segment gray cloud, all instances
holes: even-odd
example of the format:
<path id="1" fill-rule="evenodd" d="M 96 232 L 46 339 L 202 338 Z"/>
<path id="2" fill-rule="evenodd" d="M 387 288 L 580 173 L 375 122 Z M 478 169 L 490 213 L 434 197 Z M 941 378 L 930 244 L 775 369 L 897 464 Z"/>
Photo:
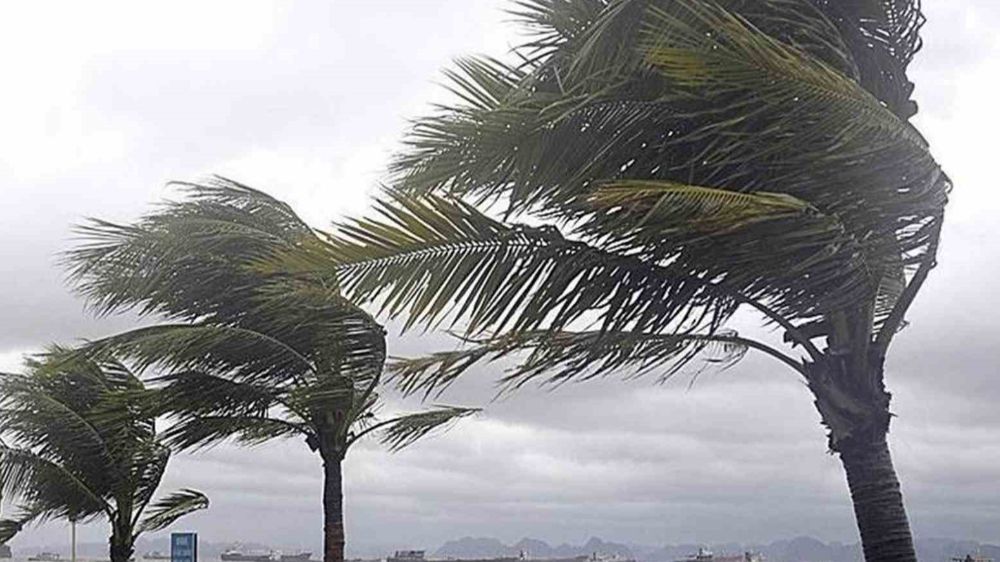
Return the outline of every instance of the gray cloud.
<path id="1" fill-rule="evenodd" d="M 70 226 L 88 215 L 127 221 L 170 192 L 163 183 L 219 170 L 284 197 L 317 225 L 362 208 L 408 118 L 421 113 L 441 91 L 433 84 L 450 58 L 473 51 L 501 52 L 512 40 L 496 2 L 341 0 L 330 3 L 220 2 L 209 7 L 181 2 L 143 11 L 67 8 L 68 25 L 54 21 L 50 36 L 25 31 L 49 21 L 44 12 L 20 7 L 0 7 L 0 47 L 34 56 L 12 61 L 8 103 L 0 111 L 7 128 L 0 143 L 0 268 L 0 367 L 12 368 L 18 355 L 53 341 L 70 341 L 125 328 L 132 319 L 94 320 L 64 286 L 54 255 L 69 246 Z M 825 453 L 825 438 L 807 391 L 784 367 L 756 355 L 731 370 L 702 377 L 690 390 L 684 376 L 661 387 L 647 380 L 570 385 L 553 394 L 535 389 L 492 403 L 497 366 L 486 368 L 441 398 L 452 403 L 489 405 L 485 415 L 395 456 L 368 443 L 348 460 L 349 531 L 355 548 L 428 547 L 455 536 L 487 534 L 511 541 L 525 535 L 577 543 L 592 535 L 637 542 L 763 540 L 807 533 L 826 539 L 854 540 L 852 514 L 839 461 Z M 998 260 L 992 138 L 999 124 L 992 108 L 998 73 L 994 2 L 926 3 L 931 18 L 916 75 L 923 109 L 918 121 L 956 182 L 942 258 L 889 360 L 889 384 L 895 395 L 894 452 L 917 533 L 999 541 L 1000 501 L 994 492 L 1000 458 L 995 436 L 1000 428 L 992 295 Z M 319 547 L 320 462 L 295 441 L 248 450 L 223 447 L 175 459 L 166 485 L 199 487 L 212 495 L 213 507 L 182 524 L 201 531 L 206 540 L 256 540 L 294 547 Z M 451 345 L 439 336 L 393 339 L 392 353 L 410 355 Z M 64 540 L 65 528 L 53 523 L 18 537 L 14 547 Z M 744 331 L 773 339 L 752 320 L 740 321 Z M 86 540 L 102 540 L 106 530 L 92 525 L 83 531 Z M 418 408 L 417 402 L 394 400 L 393 407 Z"/>

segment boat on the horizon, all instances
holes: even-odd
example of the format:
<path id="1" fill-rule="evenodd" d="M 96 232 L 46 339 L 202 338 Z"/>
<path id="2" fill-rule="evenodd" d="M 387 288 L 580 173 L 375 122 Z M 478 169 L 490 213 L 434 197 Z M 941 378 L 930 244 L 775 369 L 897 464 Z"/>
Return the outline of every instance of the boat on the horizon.
<path id="1" fill-rule="evenodd" d="M 295 554 L 281 554 L 279 558 L 280 562 L 307 562 L 310 560 L 312 553 L 310 552 L 303 552 Z"/>
<path id="2" fill-rule="evenodd" d="M 169 554 L 165 554 L 159 551 L 150 551 L 142 555 L 142 560 L 171 560 L 171 556 Z"/>
<path id="3" fill-rule="evenodd" d="M 274 558 L 274 552 L 260 553 L 246 553 L 236 549 L 231 548 L 220 554 L 220 559 L 224 562 L 272 562 Z"/>
<path id="4" fill-rule="evenodd" d="M 685 559 L 675 562 L 762 562 L 763 558 L 760 554 L 754 553 L 748 551 L 738 555 L 727 555 L 717 556 L 710 550 L 700 547 L 698 553 L 690 556 Z"/>
<path id="5" fill-rule="evenodd" d="M 33 562 L 56 562 L 61 560 L 60 555 L 56 553 L 48 552 L 42 552 L 34 556 L 27 558 L 28 561 Z"/>

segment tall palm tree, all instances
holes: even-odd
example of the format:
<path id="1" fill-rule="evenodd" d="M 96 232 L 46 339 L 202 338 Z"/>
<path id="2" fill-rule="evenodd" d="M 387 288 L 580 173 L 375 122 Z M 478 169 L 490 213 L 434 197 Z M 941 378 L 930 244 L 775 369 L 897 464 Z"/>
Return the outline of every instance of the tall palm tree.
<path id="1" fill-rule="evenodd" d="M 309 273 L 311 253 L 302 250 L 321 248 L 320 234 L 307 226 L 287 205 L 263 193 L 220 177 L 203 184 L 189 184 L 187 200 L 168 204 L 132 225 L 122 226 L 96 220 L 82 230 L 89 241 L 69 254 L 69 263 L 82 291 L 101 313 L 129 309 L 169 318 L 171 322 L 142 328 L 91 343 L 91 353 L 114 352 L 135 361 L 138 368 L 158 368 L 156 410 L 171 415 L 175 423 L 166 432 L 167 443 L 181 449 L 205 447 L 230 439 L 242 445 L 257 445 L 276 438 L 301 437 L 323 461 L 324 561 L 337 562 L 344 560 L 343 461 L 350 447 L 366 436 L 377 434 L 390 450 L 399 450 L 440 427 L 477 410 L 444 406 L 414 414 L 377 418 L 381 402 L 378 391 L 385 358 L 385 331 L 368 314 L 341 296 L 335 275 Z"/>
<path id="2" fill-rule="evenodd" d="M 415 123 L 404 152 L 394 162 L 395 187 L 379 205 L 379 217 L 347 222 L 322 251 L 333 255 L 344 294 L 356 302 L 380 302 L 388 316 L 406 315 L 409 324 L 461 319 L 471 343 L 466 349 L 402 362 L 397 368 L 404 390 L 437 393 L 476 361 L 529 349 L 527 359 L 504 380 L 512 388 L 531 380 L 580 380 L 627 367 L 668 376 L 698 357 L 729 364 L 751 349 L 767 353 L 802 376 L 828 429 L 829 447 L 843 461 L 867 560 L 913 560 L 916 554 L 886 438 L 891 416 L 884 378 L 885 355 L 935 260 L 950 183 L 908 120 L 916 111 L 905 69 L 919 47 L 920 9 L 912 0 L 521 0 L 514 11 L 533 33 L 512 64 L 490 58 L 464 58 L 450 74 L 459 102 Z M 787 348 L 745 338 L 725 326 L 739 309 L 752 309 L 783 330 Z M 502 210 L 505 223 L 483 213 Z"/>
<path id="3" fill-rule="evenodd" d="M 6 542 L 28 524 L 57 518 L 80 522 L 104 517 L 110 522 L 110 561 L 125 562 L 132 558 L 134 541 L 143 533 L 164 529 L 185 514 L 208 507 L 208 499 L 199 492 L 187 489 L 154 499 L 171 455 L 155 429 L 155 417 L 135 407 L 133 400 L 148 392 L 138 377 L 120 361 L 109 355 L 87 358 L 66 349 L 56 348 L 40 359 L 29 360 L 25 374 L 0 374 L 0 460 L 0 480 L 4 497 L 15 498 L 19 510 L 14 518 L 0 521 L 0 541 Z"/>

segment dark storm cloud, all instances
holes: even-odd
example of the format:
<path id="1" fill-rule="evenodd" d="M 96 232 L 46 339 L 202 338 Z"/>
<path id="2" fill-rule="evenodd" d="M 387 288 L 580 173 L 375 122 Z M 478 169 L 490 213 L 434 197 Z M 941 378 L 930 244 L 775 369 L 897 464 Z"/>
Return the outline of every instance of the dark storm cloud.
<path id="1" fill-rule="evenodd" d="M 178 3 L 147 13 L 127 9 L 116 19 L 94 8 L 66 14 L 75 25 L 52 30 L 73 40 L 64 46 L 22 31 L 47 19 L 8 7 L 2 35 L 22 52 L 36 50 L 37 61 L 11 64 L 16 76 L 1 114 L 10 131 L 0 145 L 0 181 L 5 193 L 0 213 L 0 367 L 10 367 L 18 354 L 51 342 L 99 335 L 125 327 L 127 320 L 95 322 L 66 290 L 53 256 L 67 247 L 68 227 L 88 215 L 128 221 L 164 195 L 163 182 L 220 170 L 286 198 L 318 227 L 340 214 L 361 210 L 408 118 L 422 113 L 440 90 L 433 84 L 449 58 L 473 51 L 501 52 L 515 39 L 500 26 L 502 2 L 341 0 L 329 3 Z M 765 540 L 809 533 L 825 539 L 855 540 L 851 509 L 838 460 L 827 454 L 824 433 L 807 391 L 791 372 L 765 357 L 752 356 L 729 371 L 702 376 L 691 389 L 685 376 L 660 387 L 647 380 L 569 385 L 552 394 L 536 389 L 492 403 L 499 366 L 485 368 L 444 395 L 441 402 L 488 406 L 484 415 L 394 456 L 366 443 L 348 459 L 348 529 L 355 552 L 429 546 L 464 534 L 581 542 L 592 536 L 656 544 L 670 541 Z M 891 440 L 917 534 L 1000 540 L 1000 500 L 994 492 L 1000 458 L 996 437 L 1000 424 L 992 284 L 1000 269 L 992 169 L 997 46 L 988 25 L 997 14 L 994 2 L 926 2 L 931 19 L 917 71 L 920 125 L 956 183 L 941 261 L 890 356 L 888 376 L 896 413 Z M 191 486 L 209 492 L 214 507 L 184 522 L 208 540 L 254 540 L 292 547 L 318 548 L 320 464 L 301 442 L 291 441 L 248 450 L 224 446 L 175 459 L 165 487 Z M 455 345 L 441 336 L 392 339 L 392 354 L 411 355 Z M 29 531 L 14 547 L 64 538 L 58 524 Z M 774 339 L 756 320 L 741 321 L 741 331 Z M 415 410 L 419 402 L 394 400 L 392 409 Z M 84 536 L 101 541 L 106 531 L 90 526 Z"/>

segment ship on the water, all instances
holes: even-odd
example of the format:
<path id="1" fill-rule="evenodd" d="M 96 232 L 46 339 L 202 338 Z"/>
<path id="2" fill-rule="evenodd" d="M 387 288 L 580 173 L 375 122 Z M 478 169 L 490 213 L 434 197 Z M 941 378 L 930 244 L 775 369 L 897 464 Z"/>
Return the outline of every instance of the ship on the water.
<path id="1" fill-rule="evenodd" d="M 710 550 L 704 548 L 700 548 L 697 554 L 692 555 L 682 560 L 675 562 L 763 562 L 763 558 L 760 554 L 747 551 L 742 554 L 717 556 Z"/>
<path id="2" fill-rule="evenodd" d="M 235 548 L 230 548 L 220 554 L 220 559 L 224 562 L 308 562 L 311 558 L 312 552 L 304 552 L 293 554 L 278 553 L 274 551 L 264 552 L 244 552 Z"/>
<path id="3" fill-rule="evenodd" d="M 34 556 L 28 558 L 27 560 L 31 562 L 56 562 L 60 561 L 60 555 L 56 553 L 48 552 L 42 552 Z"/>
<path id="4" fill-rule="evenodd" d="M 165 554 L 159 551 L 151 551 L 143 554 L 142 557 L 143 560 L 171 560 L 171 556 L 169 554 Z"/>

